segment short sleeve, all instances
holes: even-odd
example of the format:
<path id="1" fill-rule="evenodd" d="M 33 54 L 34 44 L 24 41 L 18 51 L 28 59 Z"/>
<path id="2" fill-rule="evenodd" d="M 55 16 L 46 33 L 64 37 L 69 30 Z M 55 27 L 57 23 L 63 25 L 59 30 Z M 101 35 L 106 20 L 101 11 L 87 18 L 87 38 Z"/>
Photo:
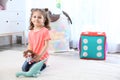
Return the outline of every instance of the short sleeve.
<path id="1" fill-rule="evenodd" d="M 51 39 L 50 36 L 49 30 L 46 30 L 45 33 L 45 38 L 43 39 L 47 40 L 50 40 Z"/>

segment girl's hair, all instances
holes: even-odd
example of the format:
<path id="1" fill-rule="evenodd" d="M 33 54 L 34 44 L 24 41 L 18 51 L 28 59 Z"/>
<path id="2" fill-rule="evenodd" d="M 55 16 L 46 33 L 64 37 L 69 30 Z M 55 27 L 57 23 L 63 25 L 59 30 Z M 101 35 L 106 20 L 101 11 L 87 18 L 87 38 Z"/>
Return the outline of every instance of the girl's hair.
<path id="1" fill-rule="evenodd" d="M 40 11 L 43 16 L 45 20 L 44 23 L 44 27 L 45 27 L 50 30 L 50 19 L 48 13 L 48 9 L 46 8 L 44 9 L 35 8 L 31 9 L 30 24 L 29 30 L 33 30 L 34 26 L 34 25 L 31 21 L 32 16 L 34 12 L 39 11 Z"/>

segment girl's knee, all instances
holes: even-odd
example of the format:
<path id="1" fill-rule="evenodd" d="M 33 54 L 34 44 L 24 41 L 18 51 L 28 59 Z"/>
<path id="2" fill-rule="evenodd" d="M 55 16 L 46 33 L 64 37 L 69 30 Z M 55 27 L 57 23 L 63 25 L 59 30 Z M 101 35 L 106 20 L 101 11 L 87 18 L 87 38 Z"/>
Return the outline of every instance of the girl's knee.
<path id="1" fill-rule="evenodd" d="M 29 69 L 28 63 L 25 61 L 22 67 L 22 71 L 27 72 Z"/>
<path id="2" fill-rule="evenodd" d="M 22 67 L 22 71 L 26 72 L 30 70 L 29 69 L 36 63 L 34 62 L 30 64 L 26 61 L 25 61 Z"/>
<path id="3" fill-rule="evenodd" d="M 26 67 L 22 67 L 22 71 L 26 72 L 30 70 Z"/>

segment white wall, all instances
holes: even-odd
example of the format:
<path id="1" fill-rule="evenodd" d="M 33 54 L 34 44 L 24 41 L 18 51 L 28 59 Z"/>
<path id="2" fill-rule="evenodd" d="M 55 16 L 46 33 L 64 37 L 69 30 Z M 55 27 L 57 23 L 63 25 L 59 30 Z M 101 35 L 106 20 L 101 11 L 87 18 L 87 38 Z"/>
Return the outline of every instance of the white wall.
<path id="1" fill-rule="evenodd" d="M 25 26 L 26 28 L 25 23 L 25 0 L 3 0 L 6 1 L 6 6 L 5 4 L 6 9 L 5 10 L 1 10 L 0 13 L 0 17 L 1 15 L 0 20 L 0 26 L 1 24 L 0 29 L 1 27 L 0 31 L 0 35 L 7 33 L 20 32 L 22 32 L 26 29 Z M 9 39 L 9 37 L 7 36 L 2 36 L 4 37 L 0 37 L 0 45 L 5 45 L 10 44 Z M 17 37 L 13 36 L 13 41 L 15 44 L 15 38 Z"/>

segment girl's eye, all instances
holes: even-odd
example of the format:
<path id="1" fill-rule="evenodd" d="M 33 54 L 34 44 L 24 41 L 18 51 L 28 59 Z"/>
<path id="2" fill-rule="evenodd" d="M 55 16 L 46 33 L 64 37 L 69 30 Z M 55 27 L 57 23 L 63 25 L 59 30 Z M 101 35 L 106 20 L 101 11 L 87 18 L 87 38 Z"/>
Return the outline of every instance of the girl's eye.
<path id="1" fill-rule="evenodd" d="M 33 18 L 36 18 L 36 16 L 33 16 Z"/>
<path id="2" fill-rule="evenodd" d="M 33 18 L 36 18 L 41 19 L 43 17 L 39 16 L 41 17 L 33 16 Z"/>

